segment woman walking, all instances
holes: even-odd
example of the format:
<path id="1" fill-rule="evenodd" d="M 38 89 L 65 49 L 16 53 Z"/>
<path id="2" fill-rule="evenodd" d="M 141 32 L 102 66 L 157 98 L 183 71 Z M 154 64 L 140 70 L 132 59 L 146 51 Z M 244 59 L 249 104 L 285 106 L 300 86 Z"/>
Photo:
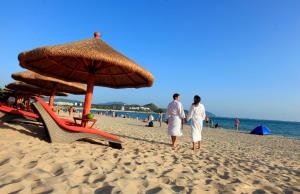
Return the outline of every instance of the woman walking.
<path id="1" fill-rule="evenodd" d="M 200 96 L 196 95 L 195 97 L 194 95 L 194 102 L 191 106 L 187 119 L 187 120 L 191 120 L 191 132 L 192 136 L 193 148 L 191 149 L 195 150 L 195 144 L 198 143 L 198 145 L 197 149 L 200 149 L 200 142 L 202 138 L 201 131 L 202 133 L 203 121 L 205 118 L 206 117 L 204 105 L 200 103 L 201 101 L 201 100 Z"/>

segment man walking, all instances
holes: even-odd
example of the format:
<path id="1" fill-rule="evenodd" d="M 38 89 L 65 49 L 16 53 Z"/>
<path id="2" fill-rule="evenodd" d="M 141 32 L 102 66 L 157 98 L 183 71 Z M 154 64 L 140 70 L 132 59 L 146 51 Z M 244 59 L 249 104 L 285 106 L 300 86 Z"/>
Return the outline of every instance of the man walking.
<path id="1" fill-rule="evenodd" d="M 172 136 L 171 137 L 172 145 L 172 149 L 175 149 L 175 145 L 177 137 L 178 136 L 182 136 L 182 128 L 183 120 L 185 119 L 185 115 L 182 103 L 180 101 L 180 95 L 176 93 L 173 96 L 173 100 L 168 106 L 166 114 L 166 121 L 168 125 L 168 135 Z"/>

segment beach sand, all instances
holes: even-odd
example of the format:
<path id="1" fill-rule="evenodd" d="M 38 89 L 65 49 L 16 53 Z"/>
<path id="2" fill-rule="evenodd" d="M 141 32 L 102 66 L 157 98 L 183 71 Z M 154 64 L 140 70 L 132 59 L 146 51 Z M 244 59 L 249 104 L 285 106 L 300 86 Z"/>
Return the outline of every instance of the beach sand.
<path id="1" fill-rule="evenodd" d="M 179 138 L 177 149 L 173 151 L 170 146 L 170 140 L 166 132 L 166 126 L 149 128 L 141 121 L 132 119 L 114 118 L 97 115 L 96 128 L 121 136 L 124 142 L 122 150 L 114 149 L 107 146 L 107 141 L 96 144 L 83 141 L 78 141 L 70 144 L 48 143 L 44 140 L 45 136 L 43 127 L 39 126 L 1 123 L 0 128 L 0 193 L 127 193 L 131 194 L 138 193 L 191 193 L 195 194 L 208 193 L 300 193 L 300 140 L 296 140 L 272 136 L 257 136 L 220 129 L 205 128 L 203 132 L 203 141 L 201 149 L 196 151 L 191 150 L 190 135 L 190 127 L 185 125 L 183 137 Z"/>

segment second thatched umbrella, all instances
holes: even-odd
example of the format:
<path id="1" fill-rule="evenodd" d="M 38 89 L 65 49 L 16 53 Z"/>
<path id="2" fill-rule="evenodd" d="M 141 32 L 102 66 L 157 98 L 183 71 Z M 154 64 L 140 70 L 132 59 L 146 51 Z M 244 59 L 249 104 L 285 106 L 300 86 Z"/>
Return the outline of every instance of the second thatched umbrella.
<path id="1" fill-rule="evenodd" d="M 52 107 L 54 102 L 54 96 L 55 96 L 57 92 L 65 92 L 73 94 L 85 94 L 86 92 L 86 85 L 78 83 L 70 82 L 65 81 L 51 77 L 41 75 L 31 71 L 23 71 L 25 72 L 16 73 L 12 74 L 12 78 L 16 80 L 46 89 L 50 90 L 51 92 L 50 98 L 49 101 L 49 106 Z"/>
<path id="2" fill-rule="evenodd" d="M 48 46 L 39 48 L 26 52 L 20 53 L 18 57 L 21 66 L 41 74 L 52 76 L 57 78 L 76 82 L 87 83 L 87 90 L 84 104 L 83 117 L 90 112 L 94 85 L 115 88 L 130 88 L 151 87 L 154 81 L 152 74 L 136 63 L 120 53 L 111 47 L 98 37 L 101 35 L 96 31 L 93 38 L 70 43 L 53 46 Z"/>

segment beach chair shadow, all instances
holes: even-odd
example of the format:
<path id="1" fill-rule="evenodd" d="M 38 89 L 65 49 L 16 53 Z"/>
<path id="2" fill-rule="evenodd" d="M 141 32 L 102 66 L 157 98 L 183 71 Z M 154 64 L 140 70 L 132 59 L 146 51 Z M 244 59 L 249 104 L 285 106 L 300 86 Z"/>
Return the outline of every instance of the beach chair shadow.
<path id="1" fill-rule="evenodd" d="M 50 141 L 50 142 L 61 143 L 70 143 L 78 140 L 89 139 L 94 139 L 108 141 L 110 146 L 114 148 L 121 149 L 122 147 L 120 138 L 118 136 L 112 135 L 94 128 L 87 128 L 76 126 L 71 126 L 67 125 L 64 121 L 58 118 L 52 111 L 49 106 L 45 102 L 38 98 L 37 98 L 35 103 L 33 103 L 33 107 L 36 112 L 40 117 L 43 123 Z"/>
<path id="2" fill-rule="evenodd" d="M 0 130 L 1 128 L 5 129 L 9 129 L 20 133 L 23 134 L 37 138 L 44 141 L 48 141 L 49 139 L 46 134 L 43 127 L 36 126 L 28 127 L 27 125 L 19 124 L 20 125 L 26 129 L 18 129 L 8 125 L 4 123 L 5 124 L 0 125 Z"/>
<path id="3" fill-rule="evenodd" d="M 126 135 L 122 135 L 111 133 L 114 135 L 118 135 L 119 137 L 131 139 L 139 141 L 142 141 L 150 143 L 161 144 L 166 145 L 170 145 L 170 143 L 163 142 L 161 141 L 149 140 L 136 137 Z"/>

